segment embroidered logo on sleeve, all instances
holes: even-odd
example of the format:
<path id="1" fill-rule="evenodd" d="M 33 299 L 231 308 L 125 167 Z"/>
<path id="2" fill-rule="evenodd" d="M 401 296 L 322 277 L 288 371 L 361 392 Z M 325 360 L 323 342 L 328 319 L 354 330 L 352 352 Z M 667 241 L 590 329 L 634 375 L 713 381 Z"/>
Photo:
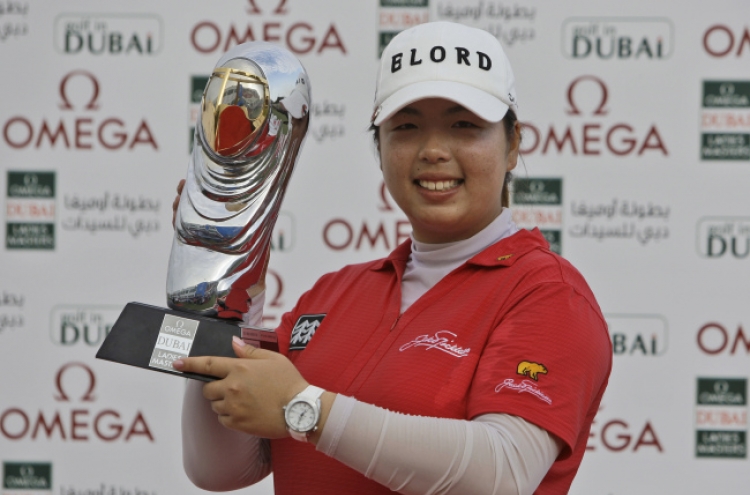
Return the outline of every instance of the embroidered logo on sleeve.
<path id="1" fill-rule="evenodd" d="M 290 351 L 295 350 L 304 350 L 312 338 L 325 317 L 325 314 L 316 314 L 312 315 L 301 315 L 292 330 L 289 349 Z"/>
<path id="2" fill-rule="evenodd" d="M 427 350 L 434 349 L 444 352 L 455 357 L 465 357 L 470 353 L 471 349 L 458 346 L 455 342 L 456 334 L 446 330 L 437 331 L 433 336 L 427 334 L 417 337 L 413 340 L 401 346 L 398 351 L 402 352 L 413 347 L 423 347 Z"/>
<path id="3" fill-rule="evenodd" d="M 551 405 L 552 401 L 550 397 L 545 394 L 535 383 L 529 380 L 523 380 L 519 383 L 516 383 L 514 379 L 508 378 L 496 386 L 495 392 L 498 393 L 504 389 L 507 389 L 519 393 L 528 393 Z"/>
<path id="4" fill-rule="evenodd" d="M 519 393 L 528 393 L 548 404 L 552 404 L 551 398 L 543 392 L 535 382 L 537 382 L 540 374 L 547 374 L 548 370 L 543 364 L 527 361 L 521 361 L 517 367 L 517 374 L 532 379 L 530 380 L 525 379 L 517 382 L 512 378 L 508 378 L 496 386 L 495 390 L 496 394 L 505 389 Z"/>
<path id="5" fill-rule="evenodd" d="M 523 361 L 518 364 L 517 370 L 517 374 L 529 377 L 535 381 L 538 381 L 538 374 L 547 374 L 547 368 L 543 364 L 526 361 Z"/>

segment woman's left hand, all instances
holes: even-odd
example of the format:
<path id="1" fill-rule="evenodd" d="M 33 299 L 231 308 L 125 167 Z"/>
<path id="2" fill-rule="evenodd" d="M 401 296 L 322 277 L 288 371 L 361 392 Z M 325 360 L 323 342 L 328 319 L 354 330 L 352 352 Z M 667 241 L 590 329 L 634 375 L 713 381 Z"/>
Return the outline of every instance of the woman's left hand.
<path id="1" fill-rule="evenodd" d="M 205 384 L 203 390 L 204 397 L 211 401 L 213 411 L 217 413 L 220 423 L 226 427 L 265 438 L 281 438 L 289 436 L 284 418 L 283 408 L 293 397 L 306 388 L 308 384 L 292 363 L 282 354 L 248 345 L 238 338 L 233 339 L 233 348 L 239 359 L 211 356 L 194 357 L 181 359 L 173 363 L 174 368 L 180 371 L 216 376 L 219 380 Z"/>

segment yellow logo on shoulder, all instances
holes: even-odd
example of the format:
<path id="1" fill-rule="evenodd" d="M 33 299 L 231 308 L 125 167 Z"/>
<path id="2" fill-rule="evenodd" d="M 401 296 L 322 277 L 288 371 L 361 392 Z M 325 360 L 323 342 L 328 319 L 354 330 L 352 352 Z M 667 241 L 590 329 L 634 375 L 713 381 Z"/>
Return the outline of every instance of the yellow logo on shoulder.
<path id="1" fill-rule="evenodd" d="M 523 361 L 518 364 L 517 374 L 527 376 L 535 381 L 538 381 L 538 374 L 547 374 L 548 370 L 543 364 L 526 361 Z"/>

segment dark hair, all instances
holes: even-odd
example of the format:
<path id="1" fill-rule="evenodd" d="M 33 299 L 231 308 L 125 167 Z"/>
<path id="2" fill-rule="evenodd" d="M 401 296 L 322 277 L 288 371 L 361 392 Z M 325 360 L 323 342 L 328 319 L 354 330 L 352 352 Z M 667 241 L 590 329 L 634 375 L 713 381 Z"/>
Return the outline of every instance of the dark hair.
<path id="1" fill-rule="evenodd" d="M 518 124 L 517 116 L 513 110 L 509 108 L 502 120 L 506 135 L 506 140 L 511 145 L 515 143 L 520 148 L 521 136 L 520 127 Z M 501 205 L 504 207 L 509 207 L 510 201 L 509 185 L 512 180 L 513 176 L 511 172 L 507 171 L 505 175 L 503 187 L 501 194 Z M 374 143 L 379 155 L 380 149 L 379 127 L 372 123 L 368 130 L 372 132 Z"/>

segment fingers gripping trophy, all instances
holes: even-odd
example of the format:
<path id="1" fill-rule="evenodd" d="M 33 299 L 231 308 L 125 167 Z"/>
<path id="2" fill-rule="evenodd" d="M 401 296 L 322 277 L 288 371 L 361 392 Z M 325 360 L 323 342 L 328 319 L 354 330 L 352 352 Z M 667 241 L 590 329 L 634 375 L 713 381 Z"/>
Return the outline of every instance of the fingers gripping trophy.
<path id="1" fill-rule="evenodd" d="M 266 264 L 273 229 L 284 194 L 308 127 L 310 92 L 308 76 L 299 61 L 285 49 L 266 43 L 247 43 L 234 48 L 220 59 L 204 90 L 200 117 L 195 130 L 193 152 L 175 220 L 175 232 L 167 278 L 167 298 L 169 307 L 182 311 L 228 319 L 240 319 L 248 309 L 248 289 L 260 281 Z"/>
<path id="2" fill-rule="evenodd" d="M 168 309 L 132 302 L 126 306 L 97 353 L 99 358 L 169 373 L 183 374 L 172 367 L 174 360 L 191 355 L 234 356 L 231 336 L 237 336 L 254 345 L 274 350 L 278 349 L 275 333 L 266 329 L 248 327 L 238 322 L 249 309 L 250 291 L 262 285 L 270 248 L 272 233 L 283 197 L 306 134 L 309 121 L 310 91 L 308 75 L 298 60 L 287 50 L 269 43 L 253 42 L 240 45 L 226 53 L 218 62 L 203 93 L 200 118 L 195 130 L 193 151 L 175 219 L 175 231 L 168 270 L 166 289 Z M 214 378 L 185 373 L 189 377 L 205 380 Z"/>

